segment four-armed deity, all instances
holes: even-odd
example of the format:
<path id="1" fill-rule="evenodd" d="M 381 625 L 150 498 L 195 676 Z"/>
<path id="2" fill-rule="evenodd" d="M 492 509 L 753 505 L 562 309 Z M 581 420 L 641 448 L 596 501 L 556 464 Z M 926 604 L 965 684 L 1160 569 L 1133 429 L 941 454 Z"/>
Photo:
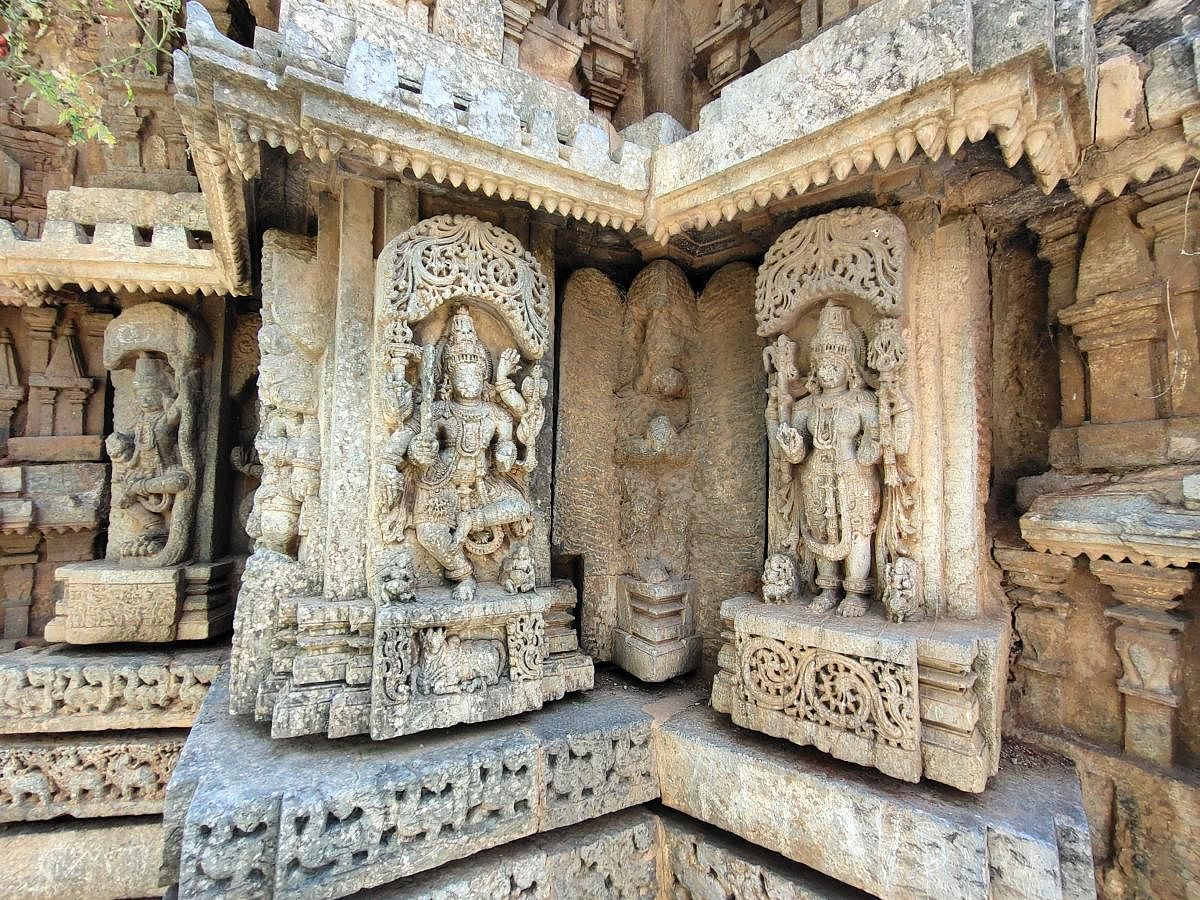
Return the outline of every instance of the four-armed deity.
<path id="1" fill-rule="evenodd" d="M 181 415 L 177 390 L 163 360 L 143 354 L 136 359 L 132 383 L 136 404 L 136 411 L 129 431 L 115 431 L 106 439 L 106 447 L 114 467 L 113 484 L 114 506 L 127 512 L 136 526 L 135 533 L 119 547 L 121 556 L 128 558 L 152 557 L 162 550 L 168 540 L 171 512 L 176 496 L 190 485 L 190 476 L 181 463 L 178 444 Z"/>
<path id="2" fill-rule="evenodd" d="M 494 367 L 490 351 L 479 336 L 471 311 L 464 304 L 455 310 L 441 339 L 414 352 L 389 352 L 394 378 L 389 380 L 393 407 L 401 410 L 402 424 L 393 432 L 383 451 L 380 481 L 385 493 L 385 519 L 402 524 L 410 521 L 416 542 L 455 585 L 453 597 L 464 602 L 474 598 L 476 583 L 474 560 L 509 550 L 520 554 L 522 545 L 513 545 L 532 531 L 532 510 L 525 479 L 535 464 L 534 443 L 544 418 L 545 377 L 535 365 L 518 390 L 511 377 L 523 361 L 517 349 L 505 348 Z M 421 399 L 419 413 L 413 417 L 411 390 L 404 376 L 409 363 L 420 359 Z M 410 513 L 398 515 L 407 499 L 406 469 L 412 482 Z"/>
<path id="3" fill-rule="evenodd" d="M 894 320 L 882 320 L 869 348 L 861 328 L 854 323 L 849 308 L 830 301 L 822 308 L 809 353 L 809 372 L 800 398 L 793 397 L 790 384 L 796 378 L 795 343 L 784 334 L 764 354 L 768 369 L 774 375 L 766 414 L 769 442 L 777 464 L 780 504 L 792 527 L 802 584 L 819 591 L 807 608 L 821 614 L 835 609 L 846 617 L 864 616 L 876 591 L 876 579 L 892 572 L 911 572 L 911 561 L 902 554 L 907 533 L 905 478 L 896 457 L 906 452 L 911 429 L 911 407 L 896 383 L 895 372 L 904 355 Z M 899 569 L 891 564 L 895 559 L 906 559 Z M 771 578 L 772 590 L 778 595 L 777 578 Z M 881 494 L 888 492 L 881 516 Z"/>

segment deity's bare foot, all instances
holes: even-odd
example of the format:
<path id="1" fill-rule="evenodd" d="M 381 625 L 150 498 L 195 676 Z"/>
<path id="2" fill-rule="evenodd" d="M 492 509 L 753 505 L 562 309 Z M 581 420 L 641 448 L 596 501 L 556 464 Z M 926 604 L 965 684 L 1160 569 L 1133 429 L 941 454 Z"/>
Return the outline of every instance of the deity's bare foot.
<path id="1" fill-rule="evenodd" d="M 825 589 L 816 598 L 809 603 L 807 610 L 814 613 L 826 613 L 832 610 L 838 603 L 836 595 L 832 589 Z"/>
<path id="2" fill-rule="evenodd" d="M 468 576 L 458 583 L 452 591 L 452 599 L 459 602 L 469 602 L 473 600 L 475 596 L 476 582 L 473 577 Z"/>
<path id="3" fill-rule="evenodd" d="M 848 594 L 838 608 L 838 613 L 843 616 L 849 618 L 862 617 L 867 610 L 870 602 L 868 597 L 860 594 Z"/>

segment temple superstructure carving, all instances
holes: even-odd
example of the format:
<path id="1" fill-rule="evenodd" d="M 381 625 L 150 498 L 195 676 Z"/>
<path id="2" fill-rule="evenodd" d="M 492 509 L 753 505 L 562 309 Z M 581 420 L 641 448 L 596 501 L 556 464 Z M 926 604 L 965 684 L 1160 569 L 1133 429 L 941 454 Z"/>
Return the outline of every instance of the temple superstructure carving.
<path id="1" fill-rule="evenodd" d="M 1184 897 L 1200 876 L 1194 850 L 1200 695 L 1195 691 L 1200 427 L 1196 172 L 1200 155 L 1199 30 L 1180 4 L 1064 0 L 396 0 L 191 0 L 175 12 L 104 9 L 78 22 L 65 7 L 35 37 L 38 66 L 91 79 L 107 141 L 74 141 L 52 96 L 4 79 L 0 143 L 0 843 L 13 896 L 342 897 L 373 890 L 389 896 Z"/>

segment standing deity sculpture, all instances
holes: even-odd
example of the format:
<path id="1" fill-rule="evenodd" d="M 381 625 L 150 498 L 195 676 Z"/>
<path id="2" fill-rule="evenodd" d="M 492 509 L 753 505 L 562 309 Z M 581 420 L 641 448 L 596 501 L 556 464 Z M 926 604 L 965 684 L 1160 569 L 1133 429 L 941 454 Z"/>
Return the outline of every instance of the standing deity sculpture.
<path id="1" fill-rule="evenodd" d="M 317 413 L 315 373 L 311 364 L 300 352 L 281 326 L 266 320 L 259 333 L 261 356 L 259 380 L 260 424 L 255 446 L 261 465 L 261 483 L 254 496 L 254 504 L 246 525 L 247 534 L 256 539 L 256 545 L 292 557 L 298 540 L 307 531 L 306 514 L 320 491 L 320 437 Z"/>
<path id="2" fill-rule="evenodd" d="M 508 541 L 526 536 L 533 527 L 526 477 L 535 464 L 533 448 L 544 417 L 545 376 L 535 364 L 518 389 L 511 377 L 523 361 L 515 347 L 502 351 L 493 371 L 492 355 L 479 336 L 469 307 L 456 308 L 441 339 L 410 354 L 390 355 L 398 361 L 389 384 L 390 402 L 402 424 L 392 432 L 381 454 L 382 516 L 386 532 L 399 537 L 410 521 L 416 541 L 454 585 L 453 598 L 468 602 L 475 596 L 476 576 L 473 560 L 499 553 Z M 405 376 L 409 362 L 420 355 L 421 400 L 419 414 L 413 418 L 411 391 Z"/>
<path id="3" fill-rule="evenodd" d="M 903 489 L 904 478 L 896 457 L 906 451 L 911 431 L 911 407 L 896 383 L 894 372 L 904 353 L 894 319 L 881 320 L 869 351 L 861 328 L 855 324 L 847 307 L 829 301 L 822 309 L 810 347 L 808 375 L 800 398 L 792 397 L 790 384 L 798 370 L 794 362 L 795 342 L 782 335 L 765 355 L 769 370 L 775 375 L 766 414 L 770 447 L 775 458 L 785 518 L 790 520 L 803 583 L 819 591 L 808 609 L 823 614 L 836 608 L 842 616 L 859 617 L 866 612 L 877 587 L 873 571 L 882 577 L 894 569 L 886 564 L 902 553 L 909 526 L 905 514 L 906 497 L 894 498 L 892 488 Z M 890 490 L 881 518 L 881 499 L 885 486 Z M 867 366 L 868 358 L 879 366 L 873 375 Z"/>
<path id="4" fill-rule="evenodd" d="M 179 429 L 181 417 L 178 392 L 163 360 L 144 354 L 136 359 L 132 381 L 137 409 L 128 431 L 115 431 L 106 439 L 106 447 L 113 464 L 113 505 L 125 511 L 136 525 L 130 537 L 120 545 L 119 552 L 122 558 L 147 558 L 159 553 L 167 543 L 172 509 L 177 495 L 189 486 L 192 478 L 181 463 L 179 451 Z"/>

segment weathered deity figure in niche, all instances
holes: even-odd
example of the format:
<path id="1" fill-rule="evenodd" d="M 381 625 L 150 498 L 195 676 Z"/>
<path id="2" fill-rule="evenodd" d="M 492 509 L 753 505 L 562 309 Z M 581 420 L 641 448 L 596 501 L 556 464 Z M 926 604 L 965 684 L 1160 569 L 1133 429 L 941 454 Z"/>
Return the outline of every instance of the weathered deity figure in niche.
<path id="1" fill-rule="evenodd" d="M 896 422 L 906 445 L 911 411 L 901 395 L 882 397 L 870 384 L 865 363 L 866 348 L 862 330 L 852 320 L 849 309 L 831 302 L 822 309 L 810 352 L 810 371 L 804 386 L 807 394 L 795 400 L 781 378 L 767 411 L 768 428 L 779 455 L 790 470 L 785 475 L 799 528 L 798 556 L 801 562 L 801 580 L 820 590 L 808 609 L 822 614 L 837 607 L 841 615 L 855 617 L 865 614 L 874 593 L 872 540 L 880 521 L 880 503 L 885 455 L 894 463 Z M 788 353 L 795 348 L 780 344 L 777 352 Z M 888 405 L 881 420 L 881 401 Z"/>
<path id="2" fill-rule="evenodd" d="M 538 430 L 532 420 L 544 415 L 539 403 L 544 396 L 544 377 L 537 367 L 518 392 L 510 376 L 521 363 L 520 353 L 512 347 L 501 352 L 492 381 L 492 357 L 477 333 L 469 308 L 462 306 L 453 313 L 443 340 L 422 350 L 420 415 L 410 420 L 392 436 L 384 452 L 384 462 L 399 476 L 406 461 L 416 472 L 411 520 L 417 542 L 456 584 L 452 596 L 463 602 L 473 599 L 476 585 L 471 557 L 488 556 L 502 550 L 506 539 L 524 538 L 532 529 L 532 507 L 518 472 L 533 468 L 532 444 Z M 383 479 L 390 507 L 401 502 L 402 480 L 396 476 Z M 526 451 L 521 456 L 518 440 Z"/>
<path id="3" fill-rule="evenodd" d="M 180 404 L 173 378 L 162 359 L 143 354 L 136 359 L 132 383 L 136 406 L 132 430 L 125 432 L 115 431 L 106 439 L 106 447 L 114 467 L 113 482 L 114 506 L 127 511 L 137 526 L 136 533 L 120 547 L 120 556 L 128 558 L 150 557 L 160 552 L 166 544 L 170 528 L 169 517 L 177 495 L 190 485 L 190 476 L 181 463 L 179 451 Z"/>

